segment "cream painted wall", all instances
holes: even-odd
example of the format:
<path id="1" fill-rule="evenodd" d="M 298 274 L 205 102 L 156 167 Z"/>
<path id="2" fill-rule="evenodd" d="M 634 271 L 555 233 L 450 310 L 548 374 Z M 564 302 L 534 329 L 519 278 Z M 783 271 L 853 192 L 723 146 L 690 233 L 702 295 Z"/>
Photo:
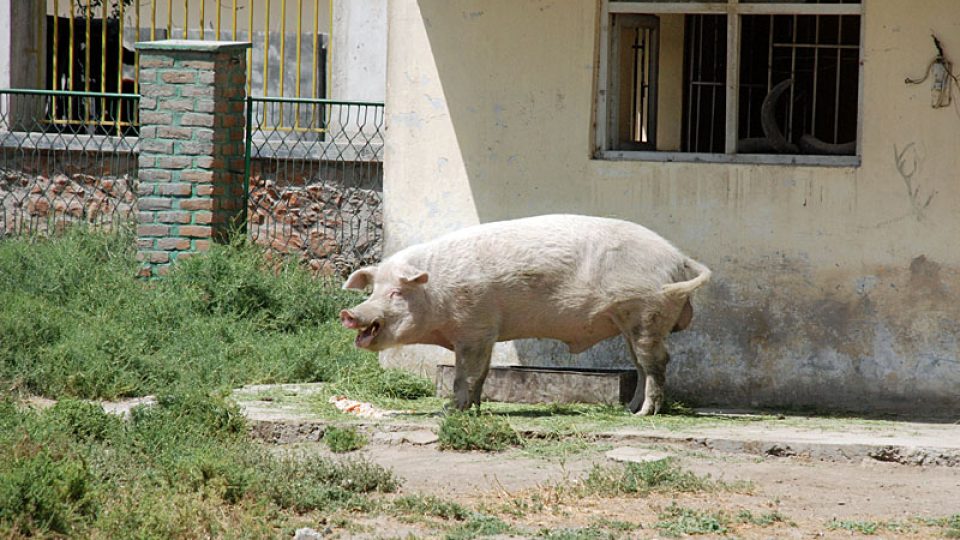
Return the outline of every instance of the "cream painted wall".
<path id="1" fill-rule="evenodd" d="M 663 151 L 679 151 L 681 144 L 681 122 L 672 122 L 668 119 L 680 117 L 683 103 L 683 63 L 684 19 L 683 15 L 660 15 L 660 50 L 658 102 L 657 149 Z"/>
<path id="2" fill-rule="evenodd" d="M 570 212 L 621 217 L 653 228 L 714 270 L 715 280 L 697 296 L 693 329 L 674 335 L 668 385 L 675 396 L 703 403 L 905 410 L 920 413 L 960 405 L 960 105 L 935 111 L 929 107 L 929 86 L 904 86 L 904 77 L 920 75 L 935 53 L 928 34 L 935 32 L 960 65 L 960 14 L 953 0 L 866 0 L 862 166 L 854 168 L 607 161 L 590 159 L 598 36 L 598 3 L 563 0 L 511 1 L 389 0 L 385 217 L 388 252 L 475 223 L 553 212 Z M 614 339 L 574 358 L 551 342 L 523 341 L 498 346 L 497 363 L 625 366 L 627 357 L 620 342 Z M 382 354 L 383 363 L 430 371 L 437 361 L 453 361 L 448 352 L 420 346 Z"/>

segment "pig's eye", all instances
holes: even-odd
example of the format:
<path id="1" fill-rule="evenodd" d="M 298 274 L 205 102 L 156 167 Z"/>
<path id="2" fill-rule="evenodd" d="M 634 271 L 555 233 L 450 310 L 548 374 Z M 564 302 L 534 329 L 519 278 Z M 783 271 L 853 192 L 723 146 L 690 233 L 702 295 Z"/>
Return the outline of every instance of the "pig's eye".
<path id="1" fill-rule="evenodd" d="M 392 299 L 397 299 L 402 298 L 402 295 L 400 290 L 398 289 L 394 289 L 390 291 L 389 296 Z"/>

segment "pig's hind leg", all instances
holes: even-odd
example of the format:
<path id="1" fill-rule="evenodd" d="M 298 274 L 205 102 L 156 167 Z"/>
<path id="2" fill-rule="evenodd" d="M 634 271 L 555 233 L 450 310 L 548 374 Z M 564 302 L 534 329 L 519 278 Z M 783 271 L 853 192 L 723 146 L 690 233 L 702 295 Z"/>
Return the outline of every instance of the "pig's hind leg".
<path id="1" fill-rule="evenodd" d="M 629 405 L 630 411 L 642 416 L 657 414 L 663 405 L 666 367 L 669 357 L 664 341 L 665 333 L 661 327 L 657 313 L 649 313 L 640 317 L 613 316 L 614 321 L 620 329 L 638 372 L 638 381 L 634 396 Z"/>
<path id="2" fill-rule="evenodd" d="M 454 391 L 454 402 L 457 409 L 463 411 L 475 405 L 479 407 L 481 400 L 482 388 L 489 369 L 494 341 L 486 341 L 475 343 L 457 344 L 455 348 L 456 361 L 455 366 Z"/>

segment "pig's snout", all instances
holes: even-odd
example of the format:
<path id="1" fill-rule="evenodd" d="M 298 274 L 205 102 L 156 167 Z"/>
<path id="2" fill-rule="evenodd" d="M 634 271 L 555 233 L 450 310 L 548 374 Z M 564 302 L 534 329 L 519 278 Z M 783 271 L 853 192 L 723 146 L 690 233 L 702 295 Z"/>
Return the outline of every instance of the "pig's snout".
<path id="1" fill-rule="evenodd" d="M 343 326 L 349 329 L 360 329 L 361 325 L 352 313 L 348 310 L 345 309 L 340 312 L 340 319 Z"/>
<path id="2" fill-rule="evenodd" d="M 341 322 L 345 328 L 359 331 L 354 344 L 359 348 L 369 348 L 380 332 L 383 324 L 381 320 L 376 320 L 369 324 L 364 324 L 352 313 L 348 310 L 342 310 L 340 314 Z"/>

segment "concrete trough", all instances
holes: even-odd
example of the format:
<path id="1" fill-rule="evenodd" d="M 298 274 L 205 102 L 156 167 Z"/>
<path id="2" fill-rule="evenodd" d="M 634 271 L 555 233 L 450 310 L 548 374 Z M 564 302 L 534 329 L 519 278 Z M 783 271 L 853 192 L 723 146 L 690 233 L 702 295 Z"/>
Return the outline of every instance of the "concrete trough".
<path id="1" fill-rule="evenodd" d="M 520 366 L 491 367 L 483 389 L 483 399 L 490 401 L 522 403 L 589 403 L 610 404 L 627 403 L 632 399 L 637 382 L 637 373 L 633 370 L 609 370 L 570 368 L 551 368 Z M 436 373 L 436 390 L 439 397 L 451 397 L 453 390 L 454 366 L 440 364 Z"/>

